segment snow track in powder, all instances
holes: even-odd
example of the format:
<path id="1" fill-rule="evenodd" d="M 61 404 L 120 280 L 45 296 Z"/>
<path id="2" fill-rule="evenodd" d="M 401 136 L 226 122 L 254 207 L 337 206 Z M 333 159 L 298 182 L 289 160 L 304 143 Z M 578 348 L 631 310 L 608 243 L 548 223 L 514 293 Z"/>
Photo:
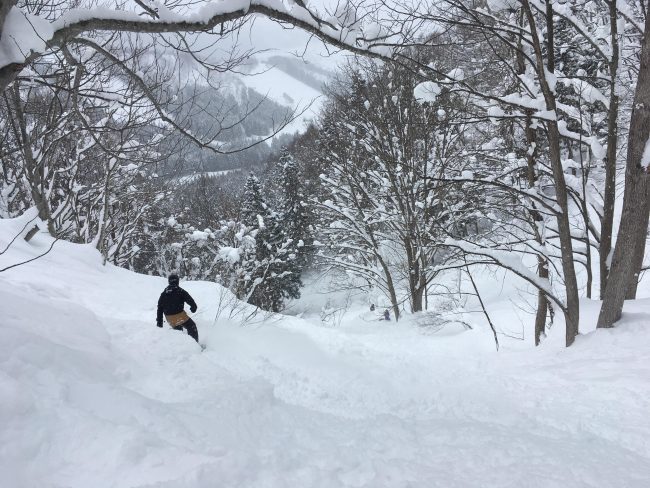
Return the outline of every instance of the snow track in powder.
<path id="1" fill-rule="evenodd" d="M 0 275 L 0 470 L 3 487 L 35 487 L 356 487 L 647 487 L 650 479 L 650 325 L 650 301 L 640 301 L 627 310 L 624 324 L 615 329 L 582 336 L 570 350 L 549 346 L 540 350 L 494 352 L 488 331 L 477 330 L 450 336 L 426 335 L 407 323 L 352 323 L 329 329 L 293 317 L 277 317 L 244 327 L 222 317 L 213 324 L 220 289 L 212 283 L 182 282 L 200 306 L 196 319 L 205 351 L 183 333 L 155 327 L 155 303 L 166 281 L 102 265 L 93 248 L 60 242 L 48 256 Z M 0 258 L 0 266 L 44 251 L 50 242 L 40 235 L 30 245 L 20 241 Z M 21 227 L 18 221 L 0 221 L 0 246 Z M 586 302 L 585 321 L 594 320 L 598 304 Z"/>

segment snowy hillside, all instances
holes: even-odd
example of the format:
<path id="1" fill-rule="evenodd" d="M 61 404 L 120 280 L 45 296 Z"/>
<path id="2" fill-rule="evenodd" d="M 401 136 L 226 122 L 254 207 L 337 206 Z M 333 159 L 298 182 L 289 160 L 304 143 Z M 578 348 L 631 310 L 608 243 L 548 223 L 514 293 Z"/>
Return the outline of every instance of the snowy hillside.
<path id="1" fill-rule="evenodd" d="M 292 56 L 269 53 L 255 56 L 246 67 L 246 72 L 236 78 L 241 84 L 269 98 L 280 105 L 295 108 L 310 108 L 290 127 L 296 130 L 303 129 L 296 122 L 304 123 L 318 114 L 322 101 L 323 85 L 330 80 L 332 73 L 322 66 L 313 61 L 308 61 Z"/>
<path id="2" fill-rule="evenodd" d="M 333 50 L 304 32 L 294 29 L 287 29 L 274 22 L 261 18 L 257 18 L 253 27 L 247 30 L 246 35 L 236 38 L 239 49 L 249 48 L 255 52 L 234 76 L 239 83 L 269 98 L 276 103 L 285 107 L 307 109 L 299 118 L 282 132 L 291 133 L 304 130 L 304 124 L 318 114 L 323 102 L 323 85 L 332 79 L 345 58 L 345 54 Z M 335 8 L 338 3 L 327 0 L 317 0 L 310 5 L 318 9 Z"/>
<path id="3" fill-rule="evenodd" d="M 223 74 L 219 79 L 218 88 L 201 86 L 195 101 L 205 114 L 192 114 L 192 125 L 198 133 L 214 124 L 214 119 L 224 118 L 224 125 L 233 125 L 220 136 L 220 140 L 231 145 L 229 149 L 246 147 L 262 138 L 274 135 L 266 144 L 259 144 L 233 154 L 217 154 L 210 150 L 191 147 L 172 161 L 171 167 L 174 172 L 181 166 L 185 177 L 195 172 L 210 173 L 235 168 L 249 168 L 266 160 L 274 143 L 282 144 L 283 137 L 289 140 L 297 133 L 303 133 L 310 122 L 315 119 L 324 101 L 323 88 L 332 75 L 325 64 L 271 51 L 252 56 L 238 73 Z M 187 100 L 194 98 L 193 91 L 189 90 L 185 95 Z M 187 102 L 182 110 L 191 111 L 192 104 Z"/>
<path id="4" fill-rule="evenodd" d="M 647 487 L 650 476 L 650 312 L 650 300 L 637 301 L 618 328 L 581 336 L 574 347 L 495 352 L 487 331 L 480 329 L 449 335 L 428 334 L 405 322 L 369 322 L 359 319 L 360 309 L 352 309 L 338 328 L 324 328 L 314 321 L 279 316 L 259 318 L 244 328 L 224 309 L 216 321 L 220 297 L 229 295 L 212 282 L 182 282 L 199 304 L 196 320 L 205 352 L 187 336 L 155 325 L 155 303 L 166 281 L 103 265 L 93 248 L 58 241 L 50 254 L 31 263 L 0 273 L 1 343 L 0 362 L 0 471 L 4 487 L 407 487 Z M 19 238 L 0 258 L 0 269 L 48 250 L 51 240 L 39 234 L 28 244 Z M 0 251 L 24 225 L 30 216 L 0 221 Z M 594 305 L 583 313 L 585 324 L 593 320 L 598 308 Z"/>

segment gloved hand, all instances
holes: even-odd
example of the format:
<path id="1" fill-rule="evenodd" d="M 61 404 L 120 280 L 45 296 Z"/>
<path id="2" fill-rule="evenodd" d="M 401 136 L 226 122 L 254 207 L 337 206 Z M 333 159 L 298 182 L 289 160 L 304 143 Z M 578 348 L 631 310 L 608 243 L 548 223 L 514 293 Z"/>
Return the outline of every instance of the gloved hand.
<path id="1" fill-rule="evenodd" d="M 163 325 L 162 321 L 157 321 L 156 323 L 157 327 L 162 328 L 163 326 Z"/>
<path id="2" fill-rule="evenodd" d="M 191 307 L 190 309 L 191 313 L 195 313 L 197 309 L 197 307 Z"/>

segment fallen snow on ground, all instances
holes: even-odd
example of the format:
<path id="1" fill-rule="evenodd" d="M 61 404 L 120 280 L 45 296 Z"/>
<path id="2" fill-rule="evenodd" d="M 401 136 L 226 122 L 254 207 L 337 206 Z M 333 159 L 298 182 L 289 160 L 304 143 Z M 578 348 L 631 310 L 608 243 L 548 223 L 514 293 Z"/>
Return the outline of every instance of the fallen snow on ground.
<path id="1" fill-rule="evenodd" d="M 166 281 L 103 265 L 93 248 L 58 241 L 50 255 L 0 274 L 0 470 L 3 487 L 239 487 L 613 487 L 648 487 L 650 478 L 650 324 L 650 299 L 629 305 L 619 328 L 586 334 L 569 350 L 550 345 L 537 350 L 495 352 L 488 332 L 480 329 L 444 335 L 427 333 L 408 322 L 365 321 L 354 312 L 338 327 L 326 327 L 295 317 L 259 317 L 245 327 L 225 309 L 215 321 L 223 291 L 215 283 L 182 282 L 198 303 L 197 321 L 205 352 L 186 335 L 155 326 L 155 303 Z M 28 244 L 21 239 L 0 257 L 0 268 L 46 251 L 52 241 L 40 234 Z M 23 226 L 26 218 L 0 221 L 0 251 Z M 594 323 L 598 304 L 585 302 L 584 323 Z"/>

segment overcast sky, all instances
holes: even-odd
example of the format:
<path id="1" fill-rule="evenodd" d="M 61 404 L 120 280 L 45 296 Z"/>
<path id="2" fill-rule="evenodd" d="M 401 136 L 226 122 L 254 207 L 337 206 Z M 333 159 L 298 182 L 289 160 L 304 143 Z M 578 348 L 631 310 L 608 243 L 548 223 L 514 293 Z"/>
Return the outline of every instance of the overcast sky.
<path id="1" fill-rule="evenodd" d="M 332 56 L 328 55 L 328 51 L 323 42 L 298 28 L 284 28 L 277 23 L 262 17 L 258 17 L 246 28 L 246 32 L 242 32 L 240 40 L 242 45 L 247 41 L 254 49 L 271 49 L 290 54 L 297 53 L 301 55 L 305 52 L 306 59 L 312 61 L 330 69 L 335 69 L 337 63 L 343 59 L 344 55 L 340 54 Z M 335 5 L 337 0 L 310 0 L 307 4 L 325 15 L 325 7 Z M 330 47 L 330 52 L 334 51 Z"/>

